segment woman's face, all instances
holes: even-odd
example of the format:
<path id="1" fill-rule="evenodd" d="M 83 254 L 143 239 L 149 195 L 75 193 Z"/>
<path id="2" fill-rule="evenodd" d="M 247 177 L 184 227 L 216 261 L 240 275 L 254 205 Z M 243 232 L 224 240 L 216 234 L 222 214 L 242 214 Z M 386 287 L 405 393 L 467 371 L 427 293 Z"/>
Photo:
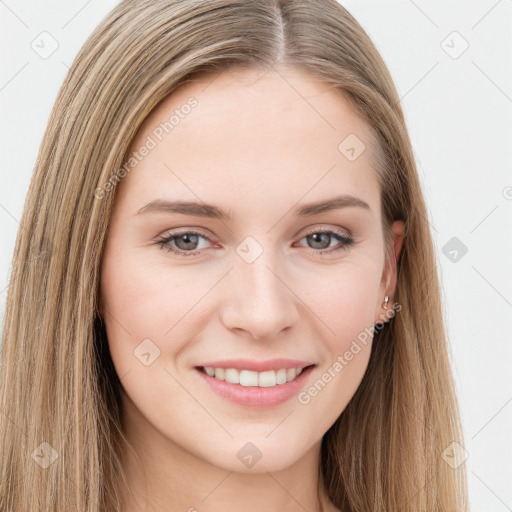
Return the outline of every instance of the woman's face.
<path id="1" fill-rule="evenodd" d="M 101 281 L 101 307 L 113 361 L 124 389 L 125 428 L 137 434 L 142 446 L 157 439 L 160 446 L 177 446 L 200 459 L 232 471 L 273 471 L 288 467 L 314 447 L 346 407 L 362 379 L 370 357 L 373 325 L 387 312 L 382 305 L 386 293 L 391 299 L 395 283 L 394 265 L 386 266 L 379 189 L 372 161 L 369 126 L 353 114 L 342 94 L 300 71 L 281 67 L 279 72 L 233 71 L 184 85 L 160 104 L 144 122 L 130 149 L 132 168 L 119 183 L 102 266 Z M 199 367 L 233 368 L 246 371 L 225 373 L 235 384 L 206 375 Z M 393 225 L 398 250 L 403 223 Z M 294 368 L 308 366 L 292 382 Z M 354 198 L 343 207 L 343 196 Z"/>

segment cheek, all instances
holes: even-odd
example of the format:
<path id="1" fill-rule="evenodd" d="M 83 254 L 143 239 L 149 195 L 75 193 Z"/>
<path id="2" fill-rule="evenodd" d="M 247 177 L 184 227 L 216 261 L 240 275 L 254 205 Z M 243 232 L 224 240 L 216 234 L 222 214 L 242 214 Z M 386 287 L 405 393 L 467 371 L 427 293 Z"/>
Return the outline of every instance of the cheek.
<path id="1" fill-rule="evenodd" d="M 375 306 L 379 292 L 380 274 L 376 266 L 360 264 L 356 265 L 346 261 L 337 268 L 332 268 L 325 272 L 316 272 L 314 282 L 304 282 L 298 294 L 310 311 L 309 315 L 321 328 L 332 352 L 337 352 L 342 349 L 361 332 L 374 326 Z"/>
<path id="2" fill-rule="evenodd" d="M 105 323 L 112 357 L 121 374 L 134 367 L 134 354 L 143 341 L 156 354 L 164 354 L 171 348 L 175 355 L 191 336 L 191 325 L 198 326 L 197 312 L 201 309 L 196 305 L 207 292 L 209 280 L 203 281 L 193 277 L 193 273 L 177 269 L 170 271 L 168 267 L 153 263 L 139 257 L 114 258 L 109 256 L 105 258 L 101 281 L 102 297 L 105 309 Z M 164 358 L 155 361 L 157 367 L 163 362 Z"/>
<path id="3" fill-rule="evenodd" d="M 375 303 L 377 297 L 380 274 L 371 270 L 371 266 L 347 265 L 335 272 L 337 278 L 333 279 L 334 272 L 328 277 L 316 279 L 315 285 L 302 292 L 308 296 L 305 301 L 313 313 L 308 313 L 314 324 L 314 332 L 322 341 L 325 355 L 321 369 L 309 387 L 305 388 L 298 396 L 298 402 L 308 409 L 313 417 L 317 418 L 319 428 L 324 431 L 329 429 L 346 407 L 359 387 L 367 368 L 371 352 L 373 332 Z"/>

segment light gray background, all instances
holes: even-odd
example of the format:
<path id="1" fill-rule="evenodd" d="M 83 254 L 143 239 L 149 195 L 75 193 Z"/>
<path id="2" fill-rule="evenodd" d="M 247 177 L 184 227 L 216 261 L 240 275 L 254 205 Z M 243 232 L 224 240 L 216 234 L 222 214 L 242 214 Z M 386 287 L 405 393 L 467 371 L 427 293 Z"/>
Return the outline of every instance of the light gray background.
<path id="1" fill-rule="evenodd" d="M 511 231 L 512 193 L 512 47 L 511 42 L 512 0 L 454 1 L 399 0 L 391 1 L 348 0 L 342 2 L 368 32 L 387 63 L 401 96 L 430 213 L 430 224 L 437 248 L 450 345 L 465 431 L 471 506 L 473 511 L 502 512 L 512 510 L 512 493 L 510 464 L 512 453 L 512 346 L 510 332 L 512 313 L 512 235 Z M 28 1 L 0 0 L 0 37 L 2 52 L 0 75 L 1 132 L 0 221 L 0 316 L 3 320 L 8 279 L 15 238 L 37 152 L 58 90 L 77 52 L 97 24 L 118 2 L 113 0 L 65 0 Z M 51 40 L 41 32 L 47 32 L 59 43 L 56 52 L 43 59 L 31 46 L 51 49 Z M 468 248 L 462 255 L 462 244 Z"/>

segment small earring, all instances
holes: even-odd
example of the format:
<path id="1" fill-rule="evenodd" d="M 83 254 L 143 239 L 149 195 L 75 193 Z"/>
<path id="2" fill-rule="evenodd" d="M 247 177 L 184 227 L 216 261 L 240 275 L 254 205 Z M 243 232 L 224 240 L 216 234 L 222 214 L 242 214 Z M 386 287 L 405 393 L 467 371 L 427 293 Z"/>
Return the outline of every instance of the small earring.
<path id="1" fill-rule="evenodd" d="M 389 297 L 386 295 L 384 299 L 384 301 L 383 305 L 384 309 L 388 309 L 387 304 L 389 300 Z"/>

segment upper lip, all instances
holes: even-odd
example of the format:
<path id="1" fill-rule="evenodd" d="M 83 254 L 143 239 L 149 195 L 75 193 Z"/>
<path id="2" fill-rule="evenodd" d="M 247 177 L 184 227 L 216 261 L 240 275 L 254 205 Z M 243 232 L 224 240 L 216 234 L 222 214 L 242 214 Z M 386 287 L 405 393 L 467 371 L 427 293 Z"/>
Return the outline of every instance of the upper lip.
<path id="1" fill-rule="evenodd" d="M 234 359 L 203 362 L 200 367 L 228 368 L 243 369 L 259 372 L 274 370 L 294 368 L 303 368 L 315 364 L 301 360 L 297 360 L 281 358 L 262 361 L 251 359 Z"/>

